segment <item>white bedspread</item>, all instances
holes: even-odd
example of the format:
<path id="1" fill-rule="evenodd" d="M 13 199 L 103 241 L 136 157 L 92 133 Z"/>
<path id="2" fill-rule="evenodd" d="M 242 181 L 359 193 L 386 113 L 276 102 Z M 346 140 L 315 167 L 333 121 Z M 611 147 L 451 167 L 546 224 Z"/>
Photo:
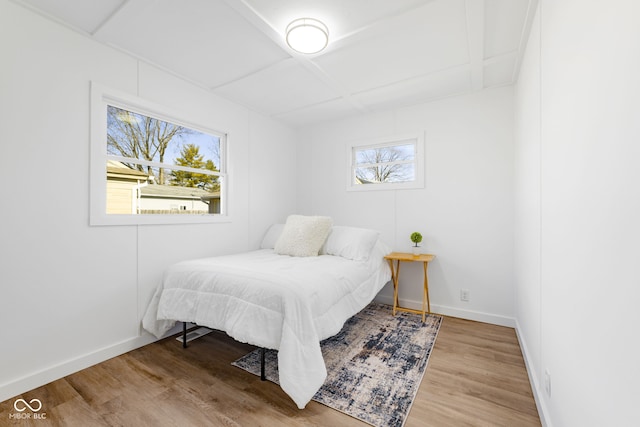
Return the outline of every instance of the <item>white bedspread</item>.
<path id="1" fill-rule="evenodd" d="M 241 254 L 186 261 L 174 265 L 166 270 L 162 283 L 154 295 L 143 320 L 143 327 L 159 338 L 172 328 L 176 321 L 184 321 L 224 331 L 236 340 L 267 348 L 278 349 L 279 382 L 282 388 L 294 401 L 300 409 L 304 408 L 324 382 L 326 371 L 320 348 L 320 341 L 338 333 L 346 320 L 364 308 L 390 279 L 390 270 L 383 256 L 390 251 L 379 241 L 367 261 L 354 261 L 337 256 L 325 255 L 314 257 L 293 257 L 275 254 L 271 248 Z"/>

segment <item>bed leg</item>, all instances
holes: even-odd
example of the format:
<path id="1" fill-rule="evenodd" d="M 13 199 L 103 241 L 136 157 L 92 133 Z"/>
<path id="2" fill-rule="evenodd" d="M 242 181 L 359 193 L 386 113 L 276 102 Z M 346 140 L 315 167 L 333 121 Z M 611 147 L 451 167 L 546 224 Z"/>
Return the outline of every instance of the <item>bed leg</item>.
<path id="1" fill-rule="evenodd" d="M 266 380 L 265 369 L 265 348 L 261 348 L 260 350 L 261 356 L 261 377 L 260 375 L 261 381 L 265 381 Z"/>
<path id="2" fill-rule="evenodd" d="M 187 322 L 183 322 L 183 335 L 182 339 L 183 343 L 183 348 L 187 348 Z"/>

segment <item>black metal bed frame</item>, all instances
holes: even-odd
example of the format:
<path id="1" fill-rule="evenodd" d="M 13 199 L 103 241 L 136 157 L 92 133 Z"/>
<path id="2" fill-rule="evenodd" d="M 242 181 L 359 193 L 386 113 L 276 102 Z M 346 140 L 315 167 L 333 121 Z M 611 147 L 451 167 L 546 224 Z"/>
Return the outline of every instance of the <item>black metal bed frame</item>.
<path id="1" fill-rule="evenodd" d="M 260 378 L 263 382 L 264 381 L 266 380 L 265 369 L 265 349 L 264 347 L 260 347 L 260 359 L 261 361 Z M 183 324 L 182 342 L 183 348 L 187 348 L 187 322 L 182 322 Z"/>

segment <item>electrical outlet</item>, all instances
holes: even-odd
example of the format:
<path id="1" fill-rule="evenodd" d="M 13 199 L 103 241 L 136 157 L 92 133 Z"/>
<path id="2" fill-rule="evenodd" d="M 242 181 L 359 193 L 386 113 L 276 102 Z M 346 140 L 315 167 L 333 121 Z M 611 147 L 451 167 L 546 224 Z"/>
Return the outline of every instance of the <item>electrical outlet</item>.
<path id="1" fill-rule="evenodd" d="M 546 393 L 550 398 L 551 396 L 551 378 L 550 374 L 548 370 L 545 370 L 544 375 L 544 388 Z"/>
<path id="2" fill-rule="evenodd" d="M 460 292 L 460 300 L 463 301 L 469 301 L 470 297 L 470 291 L 467 289 L 461 289 Z"/>

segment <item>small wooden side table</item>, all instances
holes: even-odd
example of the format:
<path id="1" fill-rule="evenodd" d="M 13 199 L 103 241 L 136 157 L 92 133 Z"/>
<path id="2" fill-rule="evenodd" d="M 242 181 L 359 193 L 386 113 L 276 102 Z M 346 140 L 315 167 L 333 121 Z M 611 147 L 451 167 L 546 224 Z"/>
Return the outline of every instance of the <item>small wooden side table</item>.
<path id="1" fill-rule="evenodd" d="M 422 314 L 422 321 L 425 322 L 426 312 L 431 313 L 429 297 L 428 280 L 427 271 L 428 263 L 434 259 L 436 255 L 428 254 L 416 254 L 397 252 L 393 252 L 383 257 L 388 261 L 391 268 L 392 276 L 392 280 L 394 288 L 394 298 L 393 313 L 394 317 L 397 311 L 403 311 L 418 314 Z M 424 275 L 423 288 L 423 298 L 422 311 L 399 306 L 398 297 L 398 280 L 400 268 L 400 264 L 402 261 L 407 262 L 422 262 L 423 264 Z"/>

